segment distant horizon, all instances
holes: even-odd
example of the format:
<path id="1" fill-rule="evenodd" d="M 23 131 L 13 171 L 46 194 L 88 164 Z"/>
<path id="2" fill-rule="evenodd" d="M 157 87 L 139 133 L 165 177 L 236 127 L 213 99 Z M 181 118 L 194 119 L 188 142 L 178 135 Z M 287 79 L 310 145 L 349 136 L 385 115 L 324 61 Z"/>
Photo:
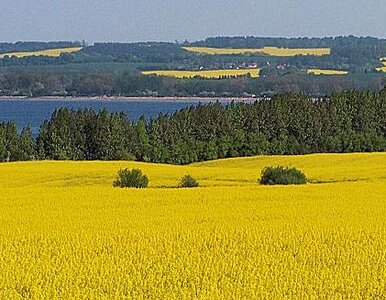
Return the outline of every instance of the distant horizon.
<path id="1" fill-rule="evenodd" d="M 336 38 L 341 37 L 371 38 L 375 38 L 381 40 L 386 40 L 386 37 L 375 36 L 367 35 L 359 35 L 347 34 L 349 35 L 344 35 L 310 36 L 268 36 L 246 35 L 226 35 L 208 36 L 204 38 L 200 39 L 188 39 L 176 40 L 178 39 L 170 40 L 135 40 L 131 41 L 127 40 L 103 40 L 89 41 L 85 39 L 75 40 L 56 39 L 50 40 L 14 40 L 0 40 L 0 43 L 7 43 L 30 42 L 44 42 L 48 43 L 51 42 L 78 42 L 82 43 L 84 40 L 87 44 L 102 43 L 150 43 L 154 42 L 176 43 L 183 43 L 186 41 L 190 42 L 194 42 L 203 41 L 209 38 L 229 37 L 232 38 L 242 37 L 265 38 L 272 38 L 295 39 L 300 39 L 304 38 L 313 39 Z"/>

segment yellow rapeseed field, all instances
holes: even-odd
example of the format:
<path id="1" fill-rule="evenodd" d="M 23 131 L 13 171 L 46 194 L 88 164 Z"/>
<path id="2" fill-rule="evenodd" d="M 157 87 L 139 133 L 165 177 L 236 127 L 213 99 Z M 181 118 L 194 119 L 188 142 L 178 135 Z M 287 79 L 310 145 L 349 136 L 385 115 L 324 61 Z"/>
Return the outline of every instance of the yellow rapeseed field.
<path id="1" fill-rule="evenodd" d="M 287 48 L 269 47 L 257 48 L 253 49 L 243 48 L 238 49 L 228 48 L 221 48 L 199 47 L 183 47 L 185 50 L 202 54 L 217 55 L 245 54 L 250 53 L 258 53 L 265 54 L 271 56 L 280 56 L 284 57 L 288 56 L 305 55 L 322 56 L 331 54 L 331 48 Z"/>
<path id="2" fill-rule="evenodd" d="M 3 58 L 7 56 L 10 57 L 14 56 L 19 58 L 33 56 L 43 56 L 58 57 L 62 54 L 67 53 L 71 53 L 80 51 L 83 47 L 75 47 L 71 48 L 61 48 L 45 50 L 40 51 L 22 52 L 18 52 L 6 53 L 0 54 L 0 58 Z"/>
<path id="3" fill-rule="evenodd" d="M 383 65 L 383 67 L 376 68 L 377 71 L 382 72 L 386 72 L 386 58 L 381 58 L 380 61 Z"/>
<path id="4" fill-rule="evenodd" d="M 307 72 L 307 74 L 320 75 L 346 75 L 350 72 L 342 70 L 337 70 L 319 69 L 308 69 Z"/>
<path id="5" fill-rule="evenodd" d="M 128 162 L 28 162 L 0 164 L 0 299 L 284 299 L 384 299 L 386 292 L 386 154 L 328 154 L 300 156 L 263 156 L 222 160 L 183 166 L 162 165 Z M 262 168 L 271 165 L 297 166 L 308 175 L 312 183 L 302 186 L 259 186 L 256 182 Z M 112 188 L 112 182 L 117 170 L 124 167 L 139 168 L 150 178 L 150 188 L 142 190 Z M 175 189 L 181 176 L 188 173 L 197 178 L 203 187 L 192 189 Z"/>
<path id="6" fill-rule="evenodd" d="M 143 71 L 142 74 L 145 75 L 151 75 L 166 76 L 180 78 L 192 78 L 197 76 L 205 78 L 217 78 L 235 76 L 245 76 L 249 74 L 253 78 L 259 77 L 260 69 L 224 69 L 222 70 L 215 70 L 193 71 L 167 70 Z"/>

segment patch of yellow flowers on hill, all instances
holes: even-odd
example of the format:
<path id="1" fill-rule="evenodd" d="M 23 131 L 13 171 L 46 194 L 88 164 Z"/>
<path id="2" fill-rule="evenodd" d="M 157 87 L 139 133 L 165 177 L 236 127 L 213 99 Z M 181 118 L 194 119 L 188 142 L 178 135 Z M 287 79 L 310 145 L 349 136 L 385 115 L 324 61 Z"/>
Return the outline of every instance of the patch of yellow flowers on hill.
<path id="1" fill-rule="evenodd" d="M 21 52 L 16 52 L 6 53 L 0 54 L 1 59 L 7 56 L 9 57 L 13 57 L 14 56 L 20 58 L 34 56 L 41 56 L 58 57 L 62 54 L 67 53 L 72 53 L 80 51 L 83 47 L 74 47 L 70 48 L 62 48 L 43 50 L 39 51 Z"/>
<path id="2" fill-rule="evenodd" d="M 200 47 L 182 47 L 184 50 L 201 54 L 217 55 L 250 54 L 257 53 L 272 56 L 290 57 L 300 55 L 311 55 L 316 56 L 331 55 L 331 48 L 282 48 L 274 47 L 252 48 L 241 48 L 237 49 L 233 48 L 222 48 Z"/>
<path id="3" fill-rule="evenodd" d="M 218 79 L 222 77 L 234 77 L 245 76 L 249 75 L 250 77 L 255 78 L 259 77 L 260 70 L 255 68 L 253 69 L 233 69 L 211 70 L 193 71 L 171 70 L 166 70 L 144 71 L 141 73 L 144 75 L 149 75 L 166 76 L 180 78 L 192 78 L 196 77 L 209 78 L 216 78 Z"/>
<path id="4" fill-rule="evenodd" d="M 383 65 L 383 67 L 380 67 L 376 69 L 377 71 L 382 72 L 386 72 L 386 56 L 385 58 L 381 58 L 380 61 Z"/>
<path id="5" fill-rule="evenodd" d="M 348 71 L 340 70 L 321 69 L 320 69 L 308 69 L 307 72 L 307 74 L 318 75 L 347 75 L 349 73 Z"/>
<path id="6" fill-rule="evenodd" d="M 385 295 L 386 277 L 386 204 L 386 154 L 329 154 L 298 156 L 262 156 L 221 160 L 182 166 L 128 162 L 29 162 L 0 164 L 0 299 L 152 299 L 345 299 L 381 298 Z M 272 165 L 294 166 L 304 171 L 313 182 L 304 186 L 258 186 L 257 180 L 263 167 Z M 112 188 L 112 182 L 118 168 L 141 168 L 150 180 L 150 188 L 142 190 Z M 193 189 L 176 189 L 180 178 L 188 173 L 200 181 L 201 187 Z"/>

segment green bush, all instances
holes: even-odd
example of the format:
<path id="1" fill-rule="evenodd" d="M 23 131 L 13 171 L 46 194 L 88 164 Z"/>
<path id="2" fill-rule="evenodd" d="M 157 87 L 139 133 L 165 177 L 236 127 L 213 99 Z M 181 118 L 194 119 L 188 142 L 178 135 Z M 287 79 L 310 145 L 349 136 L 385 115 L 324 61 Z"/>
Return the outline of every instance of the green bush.
<path id="1" fill-rule="evenodd" d="M 183 188 L 190 188 L 197 187 L 199 186 L 199 182 L 196 179 L 189 175 L 185 175 L 181 180 L 181 181 L 179 186 Z"/>
<path id="2" fill-rule="evenodd" d="M 261 175 L 260 184 L 267 185 L 292 185 L 307 184 L 307 178 L 303 172 L 295 168 L 291 168 L 280 166 L 274 167 L 267 167 L 263 170 Z"/>
<path id="3" fill-rule="evenodd" d="M 138 169 L 134 169 L 130 170 L 126 169 L 120 169 L 113 183 L 113 187 L 128 188 L 132 187 L 137 188 L 146 188 L 148 185 L 149 181 L 147 176 L 142 174 L 142 171 Z"/>

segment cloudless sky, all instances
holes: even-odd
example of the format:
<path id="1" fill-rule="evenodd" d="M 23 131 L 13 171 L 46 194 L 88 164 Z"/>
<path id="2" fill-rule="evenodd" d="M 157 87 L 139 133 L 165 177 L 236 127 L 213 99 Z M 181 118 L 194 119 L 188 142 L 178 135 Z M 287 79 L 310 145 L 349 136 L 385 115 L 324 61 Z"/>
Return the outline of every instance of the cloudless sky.
<path id="1" fill-rule="evenodd" d="M 103 41 L 153 41 L 196 40 L 211 36 L 227 36 L 242 35 L 295 37 L 302 36 L 313 37 L 347 35 L 386 37 L 386 0 L 218 0 L 56 0 L 0 0 L 0 41 L 39 40 L 84 40 L 88 42 Z"/>

